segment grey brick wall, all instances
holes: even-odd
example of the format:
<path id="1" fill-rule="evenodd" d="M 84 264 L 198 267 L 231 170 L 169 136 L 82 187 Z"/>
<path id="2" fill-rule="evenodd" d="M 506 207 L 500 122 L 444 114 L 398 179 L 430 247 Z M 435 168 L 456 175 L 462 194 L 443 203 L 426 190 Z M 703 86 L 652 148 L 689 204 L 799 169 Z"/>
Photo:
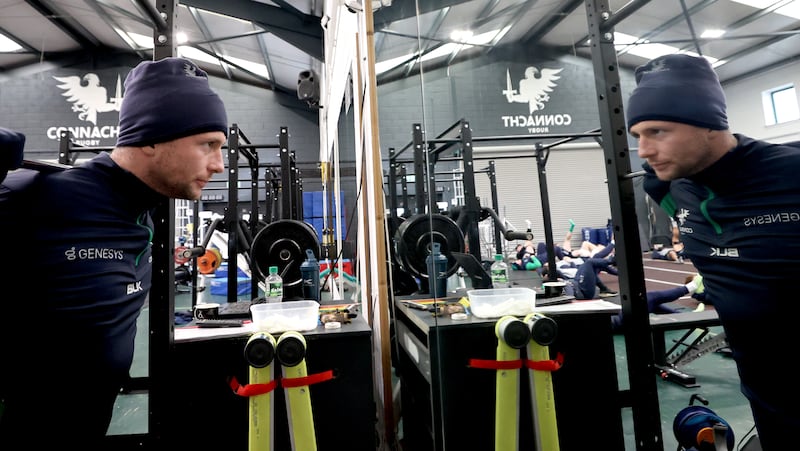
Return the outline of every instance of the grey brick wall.
<path id="1" fill-rule="evenodd" d="M 100 69 L 71 67 L 42 71 L 31 77 L 10 78 L 0 82 L 0 125 L 26 134 L 26 157 L 32 159 L 57 158 L 58 142 L 53 131 L 55 127 L 88 127 L 94 129 L 95 124 L 80 119 L 59 87 L 60 82 L 52 77 L 84 76 L 91 72 L 99 77 L 101 86 L 106 89 L 109 97 L 114 97 L 118 78 L 121 84 L 130 68 L 122 67 Z M 236 123 L 252 143 L 277 143 L 277 136 L 281 126 L 288 126 L 290 134 L 290 146 L 296 153 L 299 161 L 317 162 L 319 151 L 318 113 L 288 95 L 253 86 L 234 83 L 228 80 L 211 77 L 210 81 L 212 88 L 218 92 L 225 103 L 230 124 Z M 118 125 L 118 111 L 98 113 L 96 128 L 108 131 Z M 91 145 L 109 147 L 114 146 L 116 135 L 96 139 Z"/>
<path id="2" fill-rule="evenodd" d="M 422 77 L 417 76 L 380 86 L 378 95 L 381 145 L 385 149 L 392 147 L 400 149 L 411 141 L 411 124 L 422 122 L 427 133 L 434 136 L 462 118 L 470 122 L 474 138 L 507 135 L 527 136 L 541 134 L 581 133 L 600 127 L 592 61 L 569 55 L 544 57 L 537 57 L 529 52 L 517 52 L 493 54 L 424 73 Z M 503 93 L 506 88 L 506 73 L 510 75 L 513 88 L 517 90 L 526 70 L 530 65 L 539 69 L 561 69 L 550 97 L 542 109 L 531 114 L 527 103 L 509 103 Z M 573 119 L 570 125 L 548 127 L 548 131 L 530 133 L 523 127 L 504 127 L 502 116 L 566 115 Z M 633 81 L 631 72 L 623 70 L 621 74 L 622 91 L 624 96 L 633 89 Z"/>

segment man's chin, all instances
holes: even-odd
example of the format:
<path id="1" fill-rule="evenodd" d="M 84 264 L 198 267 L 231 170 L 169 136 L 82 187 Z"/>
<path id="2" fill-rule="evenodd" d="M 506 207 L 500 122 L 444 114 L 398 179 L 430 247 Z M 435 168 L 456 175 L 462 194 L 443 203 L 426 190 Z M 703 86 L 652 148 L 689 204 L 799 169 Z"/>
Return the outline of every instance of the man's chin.
<path id="1" fill-rule="evenodd" d="M 658 179 L 662 181 L 669 181 L 673 180 L 678 177 L 676 177 L 672 172 L 660 170 L 662 171 L 658 171 L 656 168 L 655 173 Z"/>

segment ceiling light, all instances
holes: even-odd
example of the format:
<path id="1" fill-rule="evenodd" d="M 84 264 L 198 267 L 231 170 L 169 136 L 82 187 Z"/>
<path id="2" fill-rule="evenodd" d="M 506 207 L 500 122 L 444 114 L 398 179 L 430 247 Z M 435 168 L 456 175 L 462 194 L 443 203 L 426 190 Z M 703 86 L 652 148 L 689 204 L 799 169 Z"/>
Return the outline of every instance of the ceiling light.
<path id="1" fill-rule="evenodd" d="M 703 32 L 700 37 L 703 38 L 718 38 L 722 36 L 726 33 L 726 31 L 721 29 L 708 29 L 704 31 Z"/>
<path id="2" fill-rule="evenodd" d="M 450 33 L 450 39 L 453 41 L 463 43 L 469 43 L 469 42 L 473 35 L 473 32 L 466 30 L 456 30 Z"/>

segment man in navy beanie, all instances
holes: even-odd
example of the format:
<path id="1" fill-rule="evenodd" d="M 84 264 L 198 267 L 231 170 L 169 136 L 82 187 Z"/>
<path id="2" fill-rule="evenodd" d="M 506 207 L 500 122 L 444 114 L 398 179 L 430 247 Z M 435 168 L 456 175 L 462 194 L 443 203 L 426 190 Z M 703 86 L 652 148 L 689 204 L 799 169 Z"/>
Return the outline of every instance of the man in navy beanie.
<path id="1" fill-rule="evenodd" d="M 13 223 L 0 225 L 16 247 L 8 253 L 17 260 L 0 263 L 0 273 L 10 281 L 35 280 L 25 294 L 4 306 L 9 317 L 28 316 L 30 323 L 23 325 L 25 335 L 10 336 L 8 327 L 0 328 L 0 353 L 3 363 L 0 390 L 4 409 L 0 418 L 0 449 L 18 449 L 24 442 L 37 449 L 111 449 L 103 444 L 117 395 L 128 378 L 133 357 L 137 320 L 151 287 L 153 225 L 151 211 L 167 198 L 196 199 L 214 174 L 224 172 L 222 152 L 228 128 L 225 108 L 219 96 L 210 89 L 207 74 L 188 59 L 177 58 L 143 62 L 130 71 L 125 81 L 118 139 L 114 151 L 101 153 L 82 165 L 47 174 L 22 169 L 9 173 L 0 192 L 17 196 L 12 206 L 3 205 L 3 218 L 19 218 Z M 26 303 L 25 312 L 13 312 L 16 306 Z"/>
<path id="2" fill-rule="evenodd" d="M 777 144 L 757 140 L 729 131 L 725 96 L 716 74 L 706 59 L 684 55 L 667 55 L 655 59 L 636 69 L 636 87 L 629 98 L 626 110 L 630 135 L 638 139 L 638 155 L 645 160 L 645 191 L 677 221 L 685 253 L 703 277 L 707 299 L 717 310 L 738 369 L 742 392 L 749 400 L 762 449 L 766 451 L 784 449 L 795 441 L 800 425 L 800 395 L 793 372 L 784 368 L 800 338 L 795 331 L 800 307 L 797 297 L 797 280 L 800 268 L 800 142 Z"/>

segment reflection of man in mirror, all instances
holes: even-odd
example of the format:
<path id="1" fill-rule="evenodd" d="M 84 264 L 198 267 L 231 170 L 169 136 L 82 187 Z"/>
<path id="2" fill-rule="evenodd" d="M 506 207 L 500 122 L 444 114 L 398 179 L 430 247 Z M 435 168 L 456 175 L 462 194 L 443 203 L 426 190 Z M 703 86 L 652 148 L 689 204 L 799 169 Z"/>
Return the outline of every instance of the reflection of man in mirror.
<path id="1" fill-rule="evenodd" d="M 519 91 L 512 89 L 512 84 L 509 72 L 507 71 L 507 89 L 502 91 L 506 96 L 508 102 L 529 103 L 529 112 L 531 113 L 543 109 L 546 102 L 550 99 L 548 93 L 551 92 L 556 85 L 555 81 L 561 78 L 556 75 L 564 69 L 549 69 L 545 68 L 540 71 L 535 67 L 531 66 L 525 70 L 525 77 L 519 81 Z"/>

